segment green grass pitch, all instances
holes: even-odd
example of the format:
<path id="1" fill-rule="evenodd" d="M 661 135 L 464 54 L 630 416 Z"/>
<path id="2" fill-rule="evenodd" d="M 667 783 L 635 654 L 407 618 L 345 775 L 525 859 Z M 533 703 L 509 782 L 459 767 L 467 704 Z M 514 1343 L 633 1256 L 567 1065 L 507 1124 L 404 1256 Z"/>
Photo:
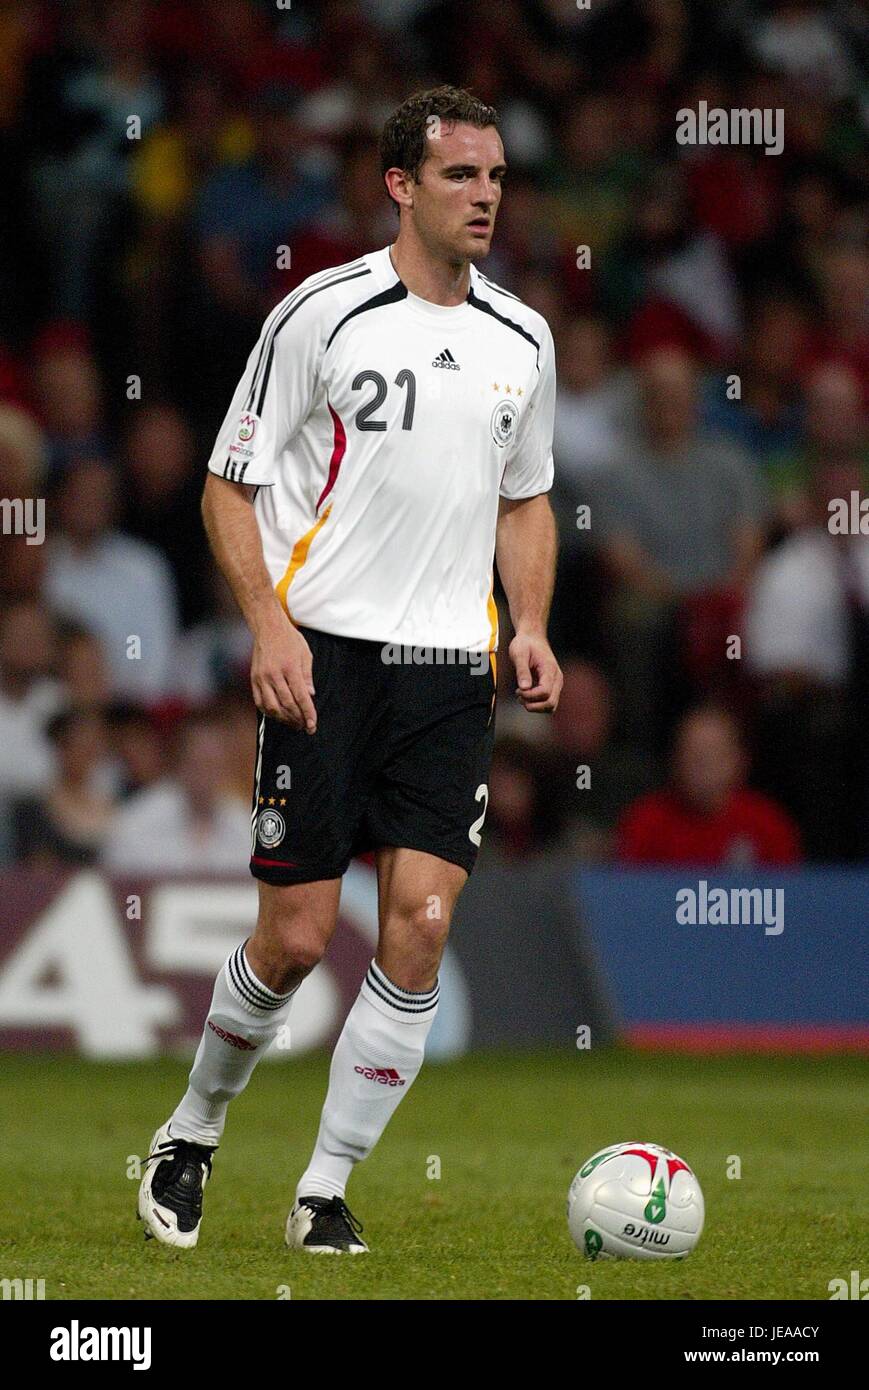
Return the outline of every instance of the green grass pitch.
<path id="1" fill-rule="evenodd" d="M 311 1148 L 327 1077 L 326 1055 L 260 1065 L 246 1093 L 235 1102 L 208 1189 L 199 1248 L 179 1253 L 144 1240 L 135 1215 L 136 1180 L 126 1175 L 182 1092 L 188 1066 L 172 1060 L 138 1064 L 102 1064 L 55 1057 L 4 1056 L 0 1070 L 0 1278 L 44 1278 L 47 1299 L 576 1299 L 585 1284 L 593 1299 L 828 1299 L 828 1281 L 866 1267 L 866 1063 L 858 1057 L 676 1057 L 617 1050 L 486 1054 L 425 1067 L 371 1158 L 356 1170 L 348 1194 L 351 1208 L 364 1223 L 372 1254 L 354 1258 L 312 1257 L 285 1249 L 282 1231 L 292 1192 Z M 683 1263 L 587 1262 L 568 1239 L 565 1196 L 574 1172 L 594 1150 L 620 1140 L 654 1140 L 685 1156 L 700 1177 L 706 1200 L 706 1227 L 697 1251 Z M 728 1179 L 728 1159 L 741 1159 L 741 1179 Z"/>

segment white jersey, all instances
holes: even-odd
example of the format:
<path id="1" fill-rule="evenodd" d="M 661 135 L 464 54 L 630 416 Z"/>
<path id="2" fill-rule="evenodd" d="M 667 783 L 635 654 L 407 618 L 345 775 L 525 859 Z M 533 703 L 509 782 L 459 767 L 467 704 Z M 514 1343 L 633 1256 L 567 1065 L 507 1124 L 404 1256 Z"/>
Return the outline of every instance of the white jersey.
<path id="1" fill-rule="evenodd" d="M 497 646 L 497 611 L 491 594 L 499 496 L 519 500 L 548 491 L 553 479 L 552 440 L 555 397 L 554 351 L 550 329 L 541 315 L 489 281 L 471 265 L 468 298 L 456 307 L 437 306 L 410 293 L 395 272 L 388 247 L 307 279 L 271 312 L 251 353 L 207 467 L 228 480 L 259 486 L 254 502 L 266 564 L 281 602 L 293 623 L 334 634 L 390 643 L 483 651 Z"/>

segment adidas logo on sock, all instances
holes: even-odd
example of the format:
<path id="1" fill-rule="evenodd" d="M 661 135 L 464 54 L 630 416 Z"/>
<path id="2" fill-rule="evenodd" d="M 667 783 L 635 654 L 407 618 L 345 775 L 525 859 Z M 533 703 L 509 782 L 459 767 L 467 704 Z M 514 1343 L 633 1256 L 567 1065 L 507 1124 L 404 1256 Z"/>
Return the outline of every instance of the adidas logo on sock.
<path id="1" fill-rule="evenodd" d="M 445 349 L 433 360 L 432 365 L 437 368 L 442 368 L 454 370 L 461 370 L 460 366 L 455 360 L 449 349 Z"/>
<path id="2" fill-rule="evenodd" d="M 248 1051 L 257 1050 L 257 1044 L 252 1043 L 239 1035 L 226 1030 L 209 1019 L 208 1026 L 219 1037 L 231 1046 L 244 1051 Z"/>
<path id="3" fill-rule="evenodd" d="M 390 1086 L 404 1086 L 406 1082 L 394 1068 L 381 1068 L 365 1067 L 357 1065 L 354 1070 L 366 1078 Z"/>

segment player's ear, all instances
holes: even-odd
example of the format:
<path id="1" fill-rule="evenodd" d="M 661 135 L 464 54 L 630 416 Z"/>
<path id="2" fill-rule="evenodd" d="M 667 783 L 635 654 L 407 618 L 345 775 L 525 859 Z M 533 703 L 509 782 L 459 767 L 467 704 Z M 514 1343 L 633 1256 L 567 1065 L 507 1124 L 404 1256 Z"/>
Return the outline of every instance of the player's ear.
<path id="1" fill-rule="evenodd" d="M 412 180 L 407 171 L 394 167 L 386 171 L 384 178 L 390 197 L 400 206 L 410 207 L 413 203 Z"/>

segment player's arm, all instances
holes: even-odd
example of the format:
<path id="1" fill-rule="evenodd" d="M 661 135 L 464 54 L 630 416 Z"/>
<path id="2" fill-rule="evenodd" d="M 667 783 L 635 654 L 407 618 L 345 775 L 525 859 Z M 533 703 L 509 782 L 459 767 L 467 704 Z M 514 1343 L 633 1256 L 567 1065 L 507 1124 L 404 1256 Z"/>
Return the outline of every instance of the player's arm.
<path id="1" fill-rule="evenodd" d="M 253 507 L 256 486 L 231 482 L 209 472 L 202 497 L 203 520 L 215 560 L 222 571 L 251 630 L 254 640 L 250 677 L 255 706 L 264 713 L 312 733 L 316 731 L 316 712 L 313 702 L 312 656 L 308 644 L 288 619 L 276 595 L 264 559 L 260 533 Z"/>
<path id="2" fill-rule="evenodd" d="M 547 625 L 554 584 L 556 557 L 556 527 L 548 497 L 541 495 L 517 500 L 500 498 L 496 540 L 496 557 L 499 575 L 507 597 L 515 634 L 508 650 L 517 675 L 518 697 L 530 712 L 550 712 L 557 707 L 563 680 L 561 671 L 547 639 Z"/>
<path id="3" fill-rule="evenodd" d="M 555 361 L 552 335 L 542 319 L 536 386 L 525 410 L 502 477 L 496 538 L 496 558 L 500 578 L 506 594 L 515 631 L 509 650 L 517 676 L 519 698 L 530 712 L 550 712 L 556 708 L 564 679 L 546 636 L 555 576 L 557 541 L 556 526 L 547 494 L 552 485 L 554 473 L 552 447 L 555 406 Z"/>
<path id="4" fill-rule="evenodd" d="M 325 321 L 321 309 L 326 295 L 297 295 L 279 305 L 268 318 L 254 346 L 212 450 L 202 502 L 203 519 L 215 559 L 232 590 L 255 640 L 250 676 L 254 702 L 262 712 L 313 734 L 316 728 L 311 649 L 294 626 L 279 602 L 265 560 L 254 503 L 257 488 L 273 486 L 286 462 L 285 449 L 312 409 Z"/>

